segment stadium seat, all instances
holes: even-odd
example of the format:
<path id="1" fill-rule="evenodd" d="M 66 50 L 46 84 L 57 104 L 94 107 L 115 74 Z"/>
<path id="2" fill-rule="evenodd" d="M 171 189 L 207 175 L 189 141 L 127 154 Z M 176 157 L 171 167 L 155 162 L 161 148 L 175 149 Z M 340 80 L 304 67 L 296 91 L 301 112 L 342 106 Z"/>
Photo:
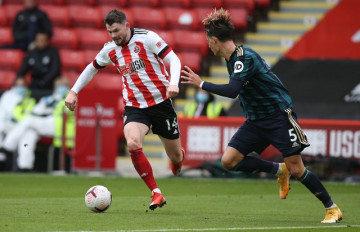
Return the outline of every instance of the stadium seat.
<path id="1" fill-rule="evenodd" d="M 165 14 L 163 10 L 162 9 L 146 7 L 132 7 L 132 10 L 134 19 L 134 23 L 135 27 L 141 28 L 152 29 L 165 29 L 166 27 L 166 23 Z"/>
<path id="2" fill-rule="evenodd" d="M 96 0 L 75 0 L 77 1 L 71 0 L 62 0 L 65 5 L 84 5 L 91 6 L 95 5 Z"/>
<path id="3" fill-rule="evenodd" d="M 52 37 L 51 42 L 52 45 L 58 48 L 63 49 L 77 49 L 78 47 L 78 35 L 75 29 L 63 28 L 59 27 L 55 27 L 53 30 L 54 34 Z"/>
<path id="4" fill-rule="evenodd" d="M 160 0 L 160 5 L 164 7 L 179 7 L 190 8 L 191 6 L 191 0 Z"/>
<path id="5" fill-rule="evenodd" d="M 251 14 L 254 12 L 255 6 L 255 0 L 224 0 L 222 1 L 224 9 L 235 9 L 242 8 L 246 9 L 249 14 Z"/>
<path id="6" fill-rule="evenodd" d="M 248 12 L 246 9 L 242 8 L 237 8 L 239 9 L 233 8 L 229 9 L 229 11 L 231 15 L 231 20 L 236 28 L 236 29 L 241 30 L 243 30 L 247 28 L 248 22 Z"/>
<path id="7" fill-rule="evenodd" d="M 95 4 L 99 6 L 110 5 L 116 7 L 114 8 L 126 7 L 128 2 L 128 0 L 95 0 Z"/>
<path id="8" fill-rule="evenodd" d="M 62 68 L 65 71 L 73 71 L 82 72 L 86 65 L 84 52 L 81 50 L 80 50 L 60 49 L 59 51 L 61 60 Z"/>
<path id="9" fill-rule="evenodd" d="M 61 5 L 63 4 L 63 0 L 37 0 L 38 4 L 41 5 L 45 5 L 43 4 L 50 5 Z M 2 4 L 4 5 L 13 4 L 23 4 L 24 0 L 2 0 Z"/>
<path id="10" fill-rule="evenodd" d="M 16 73 L 15 71 L 5 70 L 0 70 L 0 90 L 7 90 L 11 88 L 14 82 L 16 77 Z"/>
<path id="11" fill-rule="evenodd" d="M 21 50 L 13 49 L 0 49 L 0 66 L 2 70 L 11 70 L 16 71 L 20 68 L 24 55 L 24 54 Z"/>
<path id="12" fill-rule="evenodd" d="M 197 30 L 198 28 L 198 17 L 195 10 L 181 8 L 175 7 L 165 7 L 164 9 L 167 25 L 171 25 L 171 29 L 178 29 Z"/>
<path id="13" fill-rule="evenodd" d="M 100 51 L 103 47 L 105 43 L 111 41 L 111 38 L 108 33 L 105 29 L 85 28 L 79 28 L 77 29 L 77 33 L 79 40 L 79 48 L 82 49 L 97 49 Z"/>
<path id="14" fill-rule="evenodd" d="M 99 28 L 103 26 L 103 21 L 100 15 L 100 10 L 96 7 L 91 7 L 83 5 L 69 5 L 70 16 L 71 22 L 71 26 L 76 27 L 80 27 L 78 26 L 85 27 L 95 27 Z"/>
<path id="15" fill-rule="evenodd" d="M 116 9 L 123 11 L 126 14 L 127 20 L 130 24 L 130 26 L 134 27 L 134 19 L 132 11 L 130 8 L 124 8 L 118 7 L 114 5 L 110 6 L 111 5 L 103 5 L 105 6 L 100 6 L 98 7 L 100 12 L 100 17 L 101 15 L 102 20 L 105 19 L 106 16 L 111 10 Z"/>
<path id="16" fill-rule="evenodd" d="M 140 6 L 155 7 L 159 7 L 160 5 L 160 0 L 129 0 L 128 3 L 129 6 Z"/>
<path id="17" fill-rule="evenodd" d="M 7 22 L 10 27 L 12 25 L 15 18 L 18 12 L 24 9 L 23 5 L 15 4 L 10 4 L 8 5 L 4 5 L 5 13 L 7 17 Z"/>
<path id="18" fill-rule="evenodd" d="M 175 45 L 178 52 L 179 51 L 193 51 L 198 52 L 205 56 L 206 55 L 208 54 L 208 44 L 206 38 L 206 36 L 204 32 L 196 31 L 174 30 Z"/>
<path id="19" fill-rule="evenodd" d="M 51 21 L 53 26 L 69 27 L 70 25 L 70 16 L 69 9 L 67 6 L 47 5 L 43 5 L 39 7 L 46 12 L 48 16 Z"/>
<path id="20" fill-rule="evenodd" d="M 154 32 L 156 32 L 169 46 L 173 49 L 175 49 L 175 43 L 174 34 L 172 30 L 154 30 Z"/>
<path id="21" fill-rule="evenodd" d="M 96 88 L 111 90 L 116 90 L 121 91 L 122 89 L 122 79 L 120 74 L 118 73 L 113 73 L 115 74 L 103 72 L 102 73 L 98 73 L 95 78 L 95 84 Z"/>
<path id="22" fill-rule="evenodd" d="M 62 71 L 62 76 L 69 80 L 70 86 L 73 86 L 78 78 L 80 73 L 78 72 L 73 72 L 75 71 L 70 72 L 68 71 L 64 71 L 63 73 Z"/>
<path id="23" fill-rule="evenodd" d="M 0 45 L 11 44 L 13 43 L 12 28 L 10 27 L 0 27 Z"/>
<path id="24" fill-rule="evenodd" d="M 194 8 L 194 10 L 196 13 L 198 17 L 198 28 L 204 28 L 203 23 L 202 25 L 202 20 L 210 14 L 213 10 L 212 8 L 206 7 L 198 7 Z"/>
<path id="25" fill-rule="evenodd" d="M 271 1 L 272 0 L 255 0 L 256 7 L 259 7 L 266 8 L 270 7 Z"/>
<path id="26" fill-rule="evenodd" d="M 192 7 L 203 7 L 220 8 L 222 5 L 222 0 L 192 0 Z"/>
<path id="27" fill-rule="evenodd" d="M 7 26 L 7 21 L 8 21 L 6 16 L 5 9 L 4 7 L 0 6 L 0 26 L 3 27 Z"/>
<path id="28" fill-rule="evenodd" d="M 181 52 L 177 54 L 181 62 L 181 66 L 183 67 L 185 65 L 189 67 L 195 72 L 199 72 L 201 71 L 202 57 L 200 53 L 196 52 Z"/>
<path id="29" fill-rule="evenodd" d="M 88 64 L 93 61 L 98 53 L 99 53 L 100 49 L 99 50 L 89 49 L 85 49 L 87 50 L 82 50 L 84 51 L 85 59 L 86 64 Z"/>

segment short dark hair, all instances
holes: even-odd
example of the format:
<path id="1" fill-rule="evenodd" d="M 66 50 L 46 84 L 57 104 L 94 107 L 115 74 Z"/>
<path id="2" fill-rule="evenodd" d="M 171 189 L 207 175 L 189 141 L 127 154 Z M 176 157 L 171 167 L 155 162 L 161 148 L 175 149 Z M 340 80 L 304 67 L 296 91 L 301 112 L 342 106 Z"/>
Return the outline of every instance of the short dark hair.
<path id="1" fill-rule="evenodd" d="M 202 21 L 205 27 L 205 31 L 208 37 L 214 36 L 218 38 L 219 40 L 223 42 L 225 41 L 232 40 L 232 33 L 235 27 L 231 21 L 231 17 L 229 12 L 227 11 L 222 8 L 218 10 L 214 9 L 213 13 L 211 13 Z"/>
<path id="2" fill-rule="evenodd" d="M 107 24 L 111 26 L 114 23 L 119 23 L 121 24 L 127 21 L 127 19 L 125 13 L 116 9 L 113 9 L 107 14 L 104 20 L 105 24 Z"/>

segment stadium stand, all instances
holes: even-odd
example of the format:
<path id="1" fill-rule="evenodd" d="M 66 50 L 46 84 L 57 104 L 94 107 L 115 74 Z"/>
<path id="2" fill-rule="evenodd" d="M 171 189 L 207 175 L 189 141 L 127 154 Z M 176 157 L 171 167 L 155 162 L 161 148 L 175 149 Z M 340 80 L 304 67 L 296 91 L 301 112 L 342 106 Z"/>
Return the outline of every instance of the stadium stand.
<path id="1" fill-rule="evenodd" d="M 58 27 L 55 27 L 54 30 L 54 34 L 51 40 L 51 44 L 56 47 L 62 49 L 77 49 L 79 40 L 78 35 L 75 29 Z"/>
<path id="2" fill-rule="evenodd" d="M 99 9 L 96 7 L 92 7 L 84 5 L 69 5 L 69 9 L 71 22 L 71 26 L 74 27 L 86 27 L 99 28 L 103 26 L 103 21 L 102 21 Z"/>
<path id="3" fill-rule="evenodd" d="M 40 8 L 46 12 L 53 25 L 53 26 L 68 27 L 69 27 L 71 22 L 70 19 L 70 14 L 69 9 L 67 6 L 47 5 L 41 5 L 41 7 Z"/>
<path id="4" fill-rule="evenodd" d="M 16 71 L 20 68 L 22 60 L 24 56 L 24 54 L 21 50 L 13 49 L 0 49 L 0 66 L 2 70 L 9 70 Z"/>
<path id="5" fill-rule="evenodd" d="M 11 27 L 0 27 L 0 44 L 11 44 L 13 42 L 12 31 Z"/>
<path id="6" fill-rule="evenodd" d="M 162 8 L 157 8 L 145 7 L 141 6 L 141 7 L 134 6 L 130 8 L 132 8 L 134 20 L 134 25 L 137 27 L 149 29 L 166 29 L 167 26 L 165 18 L 165 13 Z M 144 17 L 145 14 L 148 17 Z"/>
<path id="7" fill-rule="evenodd" d="M 0 8 L 0 26 L 2 27 L 7 25 L 7 19 L 5 11 L 5 8 L 1 7 Z"/>
<path id="8" fill-rule="evenodd" d="M 59 51 L 61 60 L 62 68 L 63 71 L 69 71 L 82 72 L 86 65 L 85 59 L 85 55 L 83 50 L 76 50 L 64 49 L 60 49 Z"/>
<path id="9" fill-rule="evenodd" d="M 161 5 L 165 7 L 177 7 L 190 8 L 191 6 L 191 2 L 193 1 L 189 0 L 159 0 L 161 1 Z"/>
<path id="10" fill-rule="evenodd" d="M 102 29 L 88 28 L 77 28 L 77 34 L 79 41 L 79 48 L 82 49 L 96 49 L 100 50 L 104 45 L 105 42 L 109 41 L 110 38 L 106 30 Z"/>
<path id="11" fill-rule="evenodd" d="M 10 5 L 5 5 L 3 6 L 5 10 L 5 14 L 7 18 L 7 25 L 11 26 L 18 12 L 23 9 L 23 5 L 15 4 L 8 4 Z"/>
<path id="12" fill-rule="evenodd" d="M 171 26 L 172 29 L 178 29 L 197 30 L 198 28 L 198 16 L 194 9 L 187 9 L 176 7 L 164 7 L 165 17 L 165 19 L 167 23 L 167 25 Z"/>
<path id="13" fill-rule="evenodd" d="M 15 71 L 7 70 L 0 70 L 0 91 L 2 91 L 7 90 L 11 88 L 15 80 L 16 74 L 16 72 Z"/>

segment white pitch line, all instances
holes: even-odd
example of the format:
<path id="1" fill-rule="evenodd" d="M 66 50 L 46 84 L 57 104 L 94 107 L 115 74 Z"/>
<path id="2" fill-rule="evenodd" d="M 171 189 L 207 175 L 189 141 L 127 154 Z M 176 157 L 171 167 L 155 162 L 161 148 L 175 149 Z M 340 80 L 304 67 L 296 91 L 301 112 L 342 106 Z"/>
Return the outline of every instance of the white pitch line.
<path id="1" fill-rule="evenodd" d="M 243 228 L 245 227 L 231 228 L 207 228 L 179 229 L 159 229 L 137 230 L 123 230 L 97 231 L 100 232 L 168 232 L 187 231 L 226 231 L 247 230 L 277 230 L 298 229 L 311 229 L 332 228 L 348 228 L 346 227 L 352 228 L 350 227 L 360 228 L 360 225 L 331 225 L 325 226 L 310 226 L 288 227 L 249 227 Z M 52 232 L 95 232 L 93 231 L 49 231 Z"/>

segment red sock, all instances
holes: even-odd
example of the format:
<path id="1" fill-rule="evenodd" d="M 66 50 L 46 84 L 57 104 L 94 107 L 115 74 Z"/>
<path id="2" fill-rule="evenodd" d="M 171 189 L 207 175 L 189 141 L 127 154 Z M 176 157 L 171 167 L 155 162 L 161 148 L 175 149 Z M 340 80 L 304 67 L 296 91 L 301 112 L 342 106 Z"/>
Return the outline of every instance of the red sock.
<path id="1" fill-rule="evenodd" d="M 152 168 L 148 160 L 144 154 L 142 148 L 137 148 L 139 149 L 129 150 L 131 159 L 134 166 L 139 175 L 140 176 L 151 191 L 156 188 L 158 188 L 153 175 Z"/>

